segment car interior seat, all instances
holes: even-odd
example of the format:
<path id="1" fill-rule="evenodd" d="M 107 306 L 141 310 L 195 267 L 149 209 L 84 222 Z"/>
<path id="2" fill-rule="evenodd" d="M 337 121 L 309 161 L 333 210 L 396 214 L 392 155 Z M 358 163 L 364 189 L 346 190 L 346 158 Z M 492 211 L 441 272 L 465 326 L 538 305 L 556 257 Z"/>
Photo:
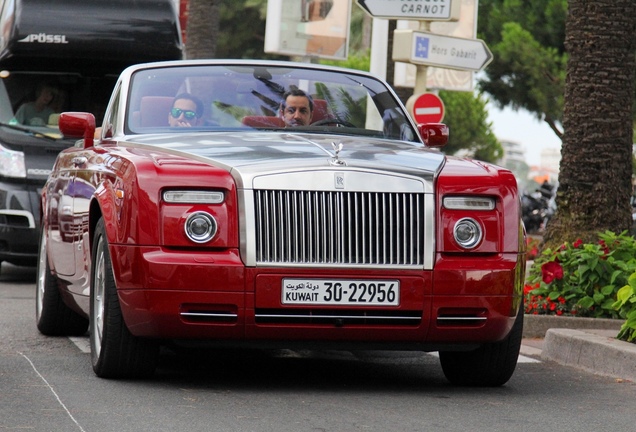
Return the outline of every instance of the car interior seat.
<path id="1" fill-rule="evenodd" d="M 323 99 L 314 99 L 314 109 L 311 122 L 314 123 L 325 119 L 332 118 L 336 118 L 330 112 L 328 106 L 327 101 Z"/>
<path id="2" fill-rule="evenodd" d="M 243 117 L 242 121 L 243 125 L 256 128 L 268 128 L 266 127 L 275 128 L 281 128 L 285 126 L 284 122 L 281 118 L 273 116 L 252 115 Z"/>
<path id="3" fill-rule="evenodd" d="M 141 98 L 139 114 L 139 127 L 166 127 L 169 125 L 168 120 L 169 113 L 173 103 L 174 98 L 169 96 L 145 96 Z"/>

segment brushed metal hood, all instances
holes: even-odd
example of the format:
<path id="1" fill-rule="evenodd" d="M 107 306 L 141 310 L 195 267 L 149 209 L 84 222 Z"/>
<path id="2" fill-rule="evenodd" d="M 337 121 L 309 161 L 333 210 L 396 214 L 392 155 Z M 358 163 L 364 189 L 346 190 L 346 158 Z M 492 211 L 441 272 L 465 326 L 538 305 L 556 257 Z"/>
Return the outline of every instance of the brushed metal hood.
<path id="1" fill-rule="evenodd" d="M 445 159 L 444 155 L 436 151 L 427 149 L 420 144 L 358 136 L 311 134 L 307 133 L 267 132 L 226 132 L 219 133 L 199 133 L 150 135 L 132 138 L 126 145 L 141 147 L 151 146 L 179 156 L 193 158 L 228 170 L 236 180 L 239 188 L 254 188 L 254 178 L 265 175 L 295 172 L 299 173 L 314 171 L 365 171 L 417 178 L 429 183 L 441 168 Z M 336 148 L 342 145 L 336 159 Z"/>

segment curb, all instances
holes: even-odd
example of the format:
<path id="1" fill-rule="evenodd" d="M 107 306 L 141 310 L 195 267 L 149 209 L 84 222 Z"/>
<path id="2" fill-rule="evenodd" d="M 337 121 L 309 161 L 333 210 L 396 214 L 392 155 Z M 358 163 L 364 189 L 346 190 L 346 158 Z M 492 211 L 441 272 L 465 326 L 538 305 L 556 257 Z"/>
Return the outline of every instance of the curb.
<path id="1" fill-rule="evenodd" d="M 546 332 L 541 358 L 545 360 L 551 360 L 564 365 L 579 368 L 597 374 L 616 378 L 625 379 L 636 382 L 636 344 L 629 343 L 615 339 L 616 333 L 612 330 L 589 330 L 585 331 L 572 329 L 553 328 Z"/>
<path id="2" fill-rule="evenodd" d="M 625 320 L 601 318 L 589 318 L 569 317 L 549 315 L 537 315 L 525 314 L 524 321 L 523 338 L 544 338 L 548 330 L 553 328 L 582 329 L 613 330 L 616 337 Z"/>

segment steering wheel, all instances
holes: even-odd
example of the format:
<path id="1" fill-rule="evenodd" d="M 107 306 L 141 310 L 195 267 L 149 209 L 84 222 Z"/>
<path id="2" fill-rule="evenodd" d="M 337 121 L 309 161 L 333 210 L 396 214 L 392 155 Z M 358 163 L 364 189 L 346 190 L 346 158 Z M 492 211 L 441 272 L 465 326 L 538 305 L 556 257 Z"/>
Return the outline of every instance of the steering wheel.
<path id="1" fill-rule="evenodd" d="M 332 124 L 338 125 L 342 127 L 350 127 L 354 128 L 357 127 L 353 124 L 347 121 L 336 118 L 325 118 L 310 124 L 312 125 L 310 126 L 319 126 L 323 125 Z"/>

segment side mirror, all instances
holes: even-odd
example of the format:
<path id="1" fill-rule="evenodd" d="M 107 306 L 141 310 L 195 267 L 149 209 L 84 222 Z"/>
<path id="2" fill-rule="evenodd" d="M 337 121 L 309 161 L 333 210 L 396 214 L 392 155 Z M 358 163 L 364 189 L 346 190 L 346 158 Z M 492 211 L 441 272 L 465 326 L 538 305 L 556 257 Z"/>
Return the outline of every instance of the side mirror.
<path id="1" fill-rule="evenodd" d="M 447 144 L 449 136 L 449 129 L 447 125 L 442 123 L 427 123 L 423 124 L 418 124 L 417 127 L 420 134 L 424 142 L 427 147 L 441 148 Z"/>
<path id="2" fill-rule="evenodd" d="M 84 138 L 84 148 L 92 147 L 94 143 L 95 127 L 95 118 L 93 114 L 81 112 L 64 112 L 60 115 L 59 122 L 59 128 L 61 132 L 65 137 L 74 138 Z"/>

